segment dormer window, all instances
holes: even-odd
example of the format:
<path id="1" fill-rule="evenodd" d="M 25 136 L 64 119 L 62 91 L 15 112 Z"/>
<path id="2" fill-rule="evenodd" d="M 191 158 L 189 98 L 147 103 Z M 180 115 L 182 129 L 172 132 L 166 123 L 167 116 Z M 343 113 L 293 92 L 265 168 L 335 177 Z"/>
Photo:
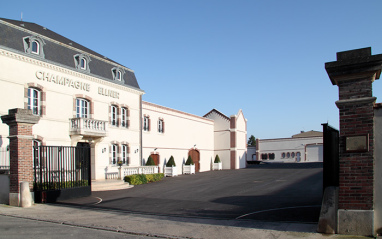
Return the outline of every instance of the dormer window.
<path id="1" fill-rule="evenodd" d="M 90 71 L 89 67 L 90 57 L 84 54 L 76 54 L 74 57 L 75 68 L 79 70 L 85 71 L 89 73 Z"/>
<path id="2" fill-rule="evenodd" d="M 112 72 L 113 80 L 122 81 L 123 79 L 123 75 L 124 77 L 125 71 L 121 68 L 117 67 L 113 67 L 115 68 L 112 68 Z"/>
<path id="3" fill-rule="evenodd" d="M 122 74 L 120 70 L 117 71 L 116 79 L 120 81 L 121 81 L 122 77 Z"/>
<path id="4" fill-rule="evenodd" d="M 39 52 L 39 49 L 40 47 L 38 42 L 37 41 L 33 41 L 32 44 L 31 54 L 32 53 L 37 54 L 38 56 Z"/>
<path id="5" fill-rule="evenodd" d="M 23 38 L 24 49 L 25 53 L 30 54 L 36 55 L 43 58 L 45 57 L 43 49 L 43 47 L 45 44 L 44 40 L 41 38 L 37 36 L 29 36 Z"/>
<path id="6" fill-rule="evenodd" d="M 80 58 L 80 65 L 81 69 L 86 70 L 86 59 L 82 58 L 81 60 Z"/>

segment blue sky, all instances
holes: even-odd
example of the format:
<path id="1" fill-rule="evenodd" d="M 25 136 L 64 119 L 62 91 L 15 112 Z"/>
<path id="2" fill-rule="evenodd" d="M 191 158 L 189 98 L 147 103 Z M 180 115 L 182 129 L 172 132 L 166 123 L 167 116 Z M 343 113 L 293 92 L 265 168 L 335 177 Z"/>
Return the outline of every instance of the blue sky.
<path id="1" fill-rule="evenodd" d="M 134 70 L 141 88 L 146 92 L 143 100 L 201 116 L 215 108 L 228 116 L 235 114 L 241 109 L 248 121 L 248 136 L 253 135 L 258 138 L 277 138 L 288 137 L 301 131 L 322 130 L 321 123 L 327 122 L 338 129 L 338 110 L 334 103 L 338 98 L 338 87 L 332 85 L 325 71 L 324 62 L 336 61 L 336 52 L 372 46 L 372 54 L 382 54 L 381 12 L 382 0 L 310 1 L 302 0 L 280 1 L 232 0 L 165 0 L 51 1 L 25 1 L 13 0 L 1 2 L 0 17 L 19 20 L 22 12 L 24 21 L 33 22 L 46 27 Z M 374 96 L 379 97 L 382 91 L 381 80 L 376 80 L 373 86 Z"/>

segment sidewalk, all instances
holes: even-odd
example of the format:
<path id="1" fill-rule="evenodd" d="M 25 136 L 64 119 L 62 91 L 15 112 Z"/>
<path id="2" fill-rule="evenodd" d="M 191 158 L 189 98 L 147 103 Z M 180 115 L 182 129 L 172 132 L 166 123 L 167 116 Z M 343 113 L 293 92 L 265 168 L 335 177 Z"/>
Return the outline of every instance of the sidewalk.
<path id="1" fill-rule="evenodd" d="M 220 220 L 189 218 L 168 217 L 149 215 L 141 215 L 109 210 L 94 209 L 47 204 L 36 204 L 29 208 L 13 207 L 6 205 L 0 205 L 0 215 L 30 219 L 80 227 L 109 231 L 113 231 L 133 235 L 151 236 L 161 238 L 209 238 L 213 239 L 232 238 L 248 239 L 259 238 L 324 238 L 363 238 L 340 235 L 324 235 L 315 233 L 316 225 L 310 224 L 280 223 L 248 221 L 242 220 Z M 2 231 L 2 237 L 6 235 Z"/>

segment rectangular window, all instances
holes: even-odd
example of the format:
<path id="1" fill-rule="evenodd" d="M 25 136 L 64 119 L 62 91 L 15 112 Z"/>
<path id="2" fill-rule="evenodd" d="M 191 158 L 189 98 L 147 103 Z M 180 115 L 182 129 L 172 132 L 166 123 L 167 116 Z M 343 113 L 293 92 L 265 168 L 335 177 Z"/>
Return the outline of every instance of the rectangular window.
<path id="1" fill-rule="evenodd" d="M 145 131 L 149 131 L 150 129 L 150 120 L 148 116 L 144 116 L 143 125 L 143 130 Z"/>
<path id="2" fill-rule="evenodd" d="M 124 127 L 128 128 L 128 109 L 126 108 L 122 108 L 121 111 L 121 123 L 122 127 Z"/>
<path id="3" fill-rule="evenodd" d="M 159 133 L 163 133 L 164 131 L 164 123 L 163 119 L 159 119 L 158 122 L 158 131 Z"/>
<path id="4" fill-rule="evenodd" d="M 112 163 L 113 165 L 117 165 L 117 159 L 118 147 L 115 143 L 114 145 L 113 143 L 111 152 L 112 154 Z"/>
<path id="5" fill-rule="evenodd" d="M 40 91 L 34 88 L 28 88 L 28 109 L 31 109 L 33 114 L 36 115 L 40 115 L 40 101 L 41 95 Z"/>
<path id="6" fill-rule="evenodd" d="M 116 126 L 117 126 L 117 117 L 118 113 L 117 115 L 118 108 L 116 106 L 112 105 L 111 108 L 111 125 Z"/>
<path id="7" fill-rule="evenodd" d="M 123 165 L 127 165 L 128 163 L 128 146 L 126 145 L 122 145 L 122 161 Z"/>
<path id="8" fill-rule="evenodd" d="M 77 98 L 76 101 L 76 117 L 79 118 L 88 118 L 88 113 L 90 109 L 89 104 L 90 106 L 89 101 L 86 100 L 81 98 Z"/>

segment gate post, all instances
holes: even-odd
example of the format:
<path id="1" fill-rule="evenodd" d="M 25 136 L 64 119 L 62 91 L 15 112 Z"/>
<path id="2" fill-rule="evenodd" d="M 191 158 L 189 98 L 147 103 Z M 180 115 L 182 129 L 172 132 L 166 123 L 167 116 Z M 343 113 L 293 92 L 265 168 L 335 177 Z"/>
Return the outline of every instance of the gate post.
<path id="1" fill-rule="evenodd" d="M 33 147 L 32 142 L 33 138 L 32 133 L 32 126 L 38 122 L 40 118 L 39 116 L 33 115 L 31 110 L 23 109 L 10 109 L 7 115 L 1 116 L 2 121 L 9 126 L 9 133 L 10 157 L 10 185 L 9 204 L 12 206 L 20 206 L 20 182 L 28 182 L 31 190 L 33 186 Z"/>
<path id="2" fill-rule="evenodd" d="M 369 236 L 375 234 L 374 223 L 374 203 L 373 199 L 374 189 L 374 104 L 377 98 L 372 96 L 372 82 L 380 77 L 382 65 L 382 54 L 376 55 L 371 55 L 371 47 L 337 53 L 337 61 L 325 63 L 325 67 L 328 74 L 333 85 L 337 85 L 339 90 L 339 100 L 335 102 L 339 110 L 340 135 L 339 142 L 339 180 L 338 233 L 343 234 L 362 235 Z"/>

